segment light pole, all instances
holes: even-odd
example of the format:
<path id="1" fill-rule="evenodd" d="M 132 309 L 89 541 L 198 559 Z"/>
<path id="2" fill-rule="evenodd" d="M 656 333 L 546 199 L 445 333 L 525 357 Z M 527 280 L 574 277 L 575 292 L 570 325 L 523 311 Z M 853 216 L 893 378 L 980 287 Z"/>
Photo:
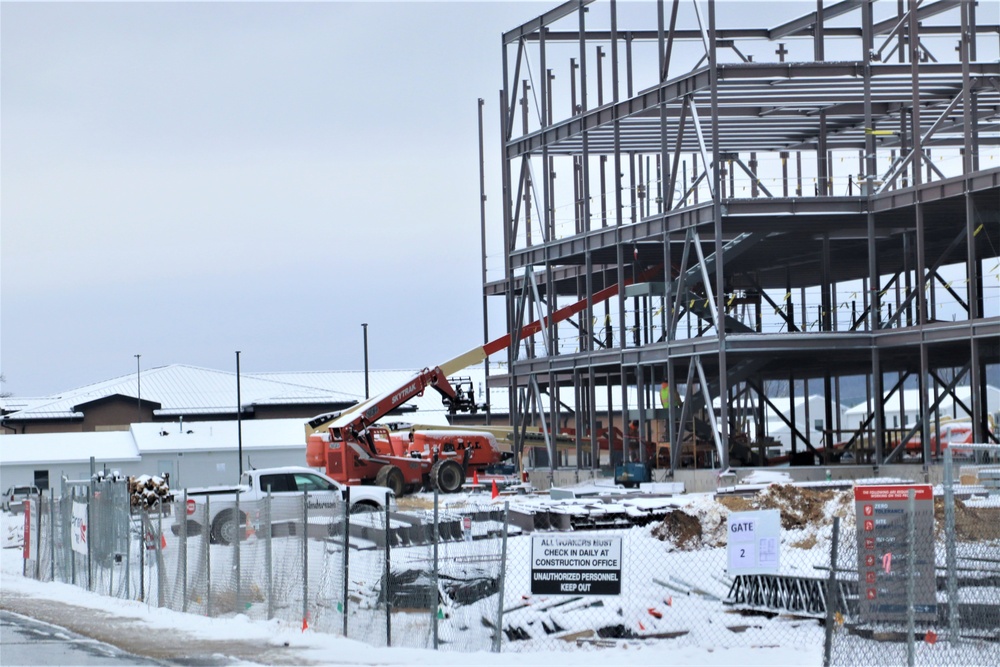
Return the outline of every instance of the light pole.
<path id="1" fill-rule="evenodd" d="M 141 423 L 141 377 L 140 360 L 141 354 L 135 354 L 134 356 L 137 361 L 137 421 Z"/>
<path id="2" fill-rule="evenodd" d="M 236 351 L 236 368 L 237 390 L 237 416 L 238 440 L 239 475 L 242 476 L 243 469 L 242 462 L 242 440 L 241 417 L 240 373 L 240 351 Z"/>
<path id="3" fill-rule="evenodd" d="M 365 399 L 367 400 L 370 394 L 369 387 L 368 337 L 368 323 L 362 323 L 363 330 L 364 352 L 364 366 L 365 388 Z"/>

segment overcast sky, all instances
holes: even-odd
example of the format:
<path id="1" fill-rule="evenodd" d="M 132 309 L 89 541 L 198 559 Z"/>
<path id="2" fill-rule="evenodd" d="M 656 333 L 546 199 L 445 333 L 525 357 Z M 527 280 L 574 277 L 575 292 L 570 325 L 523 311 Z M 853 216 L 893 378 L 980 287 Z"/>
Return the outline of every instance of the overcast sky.
<path id="1" fill-rule="evenodd" d="M 367 322 L 372 369 L 433 367 L 483 342 L 477 100 L 485 99 L 487 222 L 500 231 L 498 91 L 502 86 L 501 35 L 560 3 L 552 2 L 175 3 L 131 2 L 16 3 L 0 2 L 0 360 L 4 391 L 20 396 L 47 395 L 136 371 L 136 353 L 144 369 L 175 363 L 234 370 L 237 349 L 244 372 L 363 369 L 363 322 Z M 813 0 L 796 2 L 720 3 L 720 26 L 775 25 L 815 9 Z M 655 2 L 619 2 L 619 28 L 656 28 Z M 606 2 L 588 14 L 588 28 L 607 28 Z M 488 249 L 492 280 L 500 276 L 502 253 L 497 243 Z M 502 334 L 502 301 L 492 310 L 491 339 Z M 761 43 L 749 54 L 772 61 L 774 44 Z M 680 26 L 693 27 L 693 4 L 682 3 Z M 811 58 L 810 40 L 788 44 L 803 57 Z M 877 19 L 895 12 L 896 2 L 878 3 Z M 856 47 L 847 47 L 837 58 L 857 59 Z M 996 6 L 980 16 L 996 22 Z M 701 46 L 681 43 L 675 53 Z"/>
<path id="2" fill-rule="evenodd" d="M 486 99 L 487 164 L 494 172 L 498 161 L 497 108 L 501 77 L 501 33 L 537 16 L 552 3 L 2 3 L 2 54 L 2 297 L 0 348 L 5 391 L 21 396 L 46 395 L 135 371 L 137 353 L 144 368 L 176 363 L 235 370 L 236 349 L 244 371 L 362 369 L 363 321 L 368 323 L 372 368 L 416 368 L 440 363 L 482 342 L 477 98 Z M 492 224 L 499 225 L 499 210 L 490 210 Z"/>

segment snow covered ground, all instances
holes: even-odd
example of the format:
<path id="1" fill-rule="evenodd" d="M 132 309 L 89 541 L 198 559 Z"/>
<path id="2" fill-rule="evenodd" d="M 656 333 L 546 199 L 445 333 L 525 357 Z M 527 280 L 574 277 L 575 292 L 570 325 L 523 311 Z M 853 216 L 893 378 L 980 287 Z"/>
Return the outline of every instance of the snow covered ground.
<path id="1" fill-rule="evenodd" d="M 567 643 L 564 650 L 492 654 L 409 648 L 377 648 L 361 642 L 307 629 L 286 621 L 257 621 L 240 614 L 229 618 L 209 618 L 162 609 L 140 602 L 105 597 L 68 584 L 38 582 L 22 577 L 21 549 L 10 545 L 2 550 L 1 607 L 31 616 L 34 608 L 48 621 L 59 625 L 60 609 L 66 626 L 85 635 L 88 625 L 82 620 L 89 614 L 102 618 L 100 638 L 142 656 L 144 644 L 152 647 L 146 652 L 167 659 L 164 646 L 176 646 L 178 658 L 187 655 L 185 647 L 206 647 L 246 664 L 423 665 L 509 665 L 512 659 L 526 665 L 569 666 L 607 665 L 608 661 L 638 665 L 818 665 L 822 663 L 822 634 L 814 622 L 784 625 L 782 645 L 750 638 L 727 649 L 712 640 L 713 634 L 694 628 L 684 640 L 617 639 L 610 647 Z M 681 560 L 693 563 L 710 559 L 714 571 L 724 563 L 724 550 L 707 546 L 703 549 L 675 554 Z M 627 584 L 618 602 L 628 615 L 639 609 L 645 614 L 647 592 Z M 701 604 L 704 626 L 718 629 L 734 623 L 719 604 Z M 4 515 L 2 528 L 5 545 L 17 544 L 21 516 Z M 651 527 L 631 529 L 628 544 L 646 542 L 655 547 L 663 544 L 646 537 Z M 686 495 L 683 502 L 704 503 L 709 499 Z M 646 625 L 652 626 L 655 619 L 645 616 Z M 668 631 L 668 619 L 657 622 Z M 662 578 L 670 580 L 670 573 L 665 570 Z M 655 593 L 665 600 L 667 591 Z"/>

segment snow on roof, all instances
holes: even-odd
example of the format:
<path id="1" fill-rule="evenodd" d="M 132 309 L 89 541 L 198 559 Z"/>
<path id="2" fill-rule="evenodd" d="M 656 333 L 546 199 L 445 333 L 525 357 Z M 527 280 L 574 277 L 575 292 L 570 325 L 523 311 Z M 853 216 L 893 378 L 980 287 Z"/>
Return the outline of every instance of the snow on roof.
<path id="1" fill-rule="evenodd" d="M 16 413 L 16 419 L 38 419 L 82 416 L 74 407 L 116 394 L 131 397 L 141 396 L 142 400 L 160 404 L 156 414 L 171 415 L 200 414 L 236 411 L 237 378 L 236 373 L 177 364 L 144 370 L 138 375 L 132 374 L 81 387 L 46 399 L 34 400 Z M 356 402 L 361 396 L 342 392 L 333 387 L 312 386 L 274 379 L 255 374 L 242 373 L 240 377 L 240 394 L 243 405 L 283 403 L 303 403 Z"/>
<path id="2" fill-rule="evenodd" d="M 54 462 L 67 463 L 79 463 L 88 462 L 91 457 L 103 462 L 140 461 L 139 451 L 130 433 L 126 431 L 109 431 L 105 432 L 86 432 L 23 434 L 13 437 L 0 438 L 0 460 L 5 465 L 49 464 Z"/>
<path id="3" fill-rule="evenodd" d="M 265 419 L 243 420 L 238 427 L 237 421 L 160 422 L 132 424 L 130 432 L 139 453 L 213 451 L 237 450 L 241 441 L 243 450 L 305 447 L 305 424 L 302 419 Z"/>
<path id="4" fill-rule="evenodd" d="M 176 422 L 161 422 L 132 424 L 129 431 L 83 432 L 30 434 L 0 438 L 0 461 L 4 465 L 48 464 L 59 463 L 66 464 L 88 462 L 91 457 L 103 462 L 139 461 L 143 455 L 165 452 L 215 452 L 236 451 L 242 439 L 243 450 L 280 449 L 305 449 L 305 423 L 300 419 L 262 419 L 241 421 L 242 438 L 238 434 L 236 421 Z"/>
<path id="5" fill-rule="evenodd" d="M 144 370 L 137 376 L 132 374 L 89 385 L 46 398 L 26 399 L 6 398 L 4 404 L 16 419 L 80 418 L 84 414 L 74 408 L 114 395 L 138 397 L 141 389 L 141 400 L 159 404 L 153 413 L 159 416 L 178 416 L 232 413 L 236 411 L 236 373 L 176 364 Z M 365 400 L 365 371 L 304 371 L 295 372 L 240 373 L 240 395 L 243 406 L 324 403 L 351 404 Z M 402 384 L 417 374 L 416 369 L 369 370 L 369 395 L 376 396 Z M 436 423 L 447 423 L 441 397 L 436 391 L 431 390 L 407 402 L 422 414 L 441 413 Z M 485 371 L 481 368 L 470 368 L 460 374 L 472 379 L 477 402 L 486 403 Z M 491 393 L 494 405 L 506 407 L 506 391 L 493 389 Z M 429 415 L 420 422 L 428 422 L 433 418 Z"/>

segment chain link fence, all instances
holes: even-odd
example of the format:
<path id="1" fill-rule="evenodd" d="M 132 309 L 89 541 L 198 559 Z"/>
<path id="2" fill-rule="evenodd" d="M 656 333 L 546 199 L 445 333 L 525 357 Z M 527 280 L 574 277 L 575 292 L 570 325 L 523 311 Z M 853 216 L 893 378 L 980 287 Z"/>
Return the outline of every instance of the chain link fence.
<path id="1" fill-rule="evenodd" d="M 244 615 L 253 620 L 278 619 L 300 627 L 360 639 L 375 646 L 401 646 L 469 651 L 498 649 L 494 636 L 481 619 L 496 619 L 504 512 L 496 506 L 461 503 L 460 510 L 435 501 L 432 509 L 401 513 L 394 509 L 348 512 L 349 501 L 318 502 L 304 494 L 281 494 L 252 502 L 190 501 L 182 494 L 147 511 L 131 508 L 128 483 L 125 479 L 64 482 L 61 497 L 51 492 L 28 502 L 24 575 L 41 580 L 70 583 L 97 593 L 205 616 Z"/>
<path id="2" fill-rule="evenodd" d="M 842 529 L 836 548 L 838 599 L 826 654 L 829 665 L 1000 665 L 1000 490 L 982 482 L 1000 477 L 1000 467 L 970 466 L 971 479 L 962 474 L 956 486 L 951 450 L 945 450 L 943 494 L 902 487 L 897 493 L 877 496 L 855 490 L 857 517 Z M 993 460 L 1000 452 L 1000 447 L 991 447 Z"/>
<path id="3" fill-rule="evenodd" d="M 505 651 L 539 651 L 636 646 L 651 642 L 669 641 L 671 646 L 727 648 L 819 644 L 823 643 L 824 583 L 829 554 L 829 531 L 808 523 L 807 512 L 823 512 L 831 499 L 810 499 L 789 487 L 773 487 L 756 496 L 677 496 L 674 507 L 647 509 L 644 499 L 583 499 L 545 511 L 513 512 L 512 524 L 521 526 L 522 533 L 509 539 L 502 628 Z"/>
<path id="4" fill-rule="evenodd" d="M 213 499 L 193 505 L 183 495 L 148 512 L 131 512 L 121 482 L 72 483 L 31 503 L 31 558 L 25 561 L 26 576 L 72 583 L 100 593 L 205 616 L 245 615 L 252 619 L 274 619 L 383 646 L 510 652 L 620 648 L 665 641 L 679 648 L 824 647 L 825 664 L 1000 664 L 1000 497 L 966 484 L 884 486 L 868 479 L 851 487 L 770 484 L 733 493 L 680 495 L 667 500 L 615 493 L 553 501 L 532 496 L 441 496 L 419 508 L 350 514 L 347 502 L 312 505 L 304 494 L 276 496 L 227 508 L 233 520 L 225 527 Z"/>

